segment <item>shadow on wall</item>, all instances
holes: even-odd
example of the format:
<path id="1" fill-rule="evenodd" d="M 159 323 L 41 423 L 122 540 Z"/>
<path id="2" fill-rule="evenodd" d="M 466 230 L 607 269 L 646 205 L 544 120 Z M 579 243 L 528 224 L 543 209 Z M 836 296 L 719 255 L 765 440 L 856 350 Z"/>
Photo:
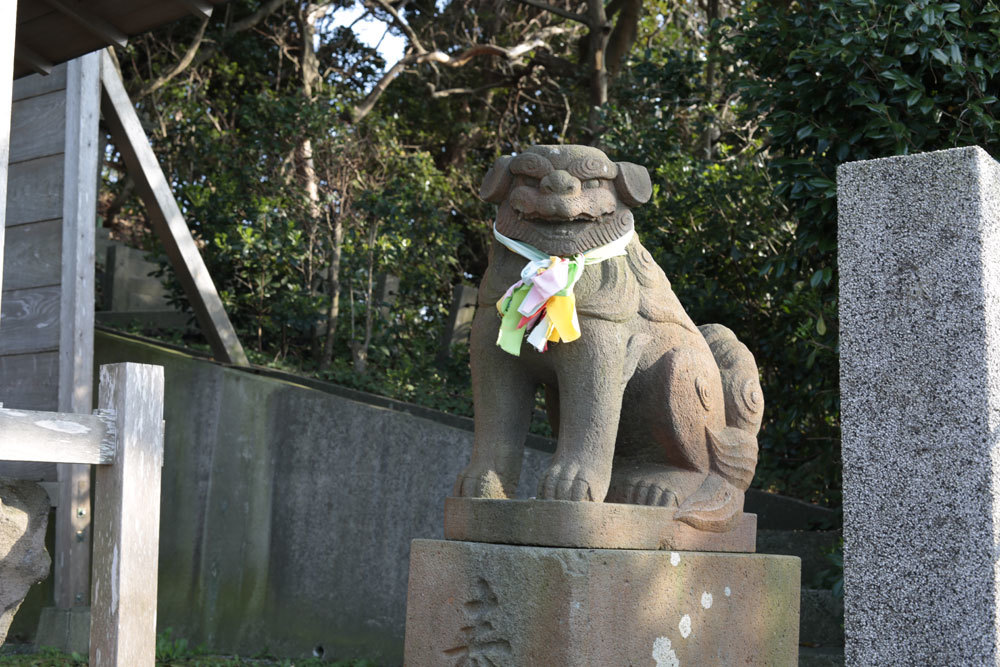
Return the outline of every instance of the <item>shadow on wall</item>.
<path id="1" fill-rule="evenodd" d="M 209 649 L 251 655 L 265 650 L 286 657 L 310 657 L 319 645 L 332 658 L 366 657 L 384 664 L 401 664 L 410 539 L 442 537 L 443 502 L 472 450 L 471 421 L 373 396 L 367 403 L 279 379 L 233 369 L 149 343 L 99 330 L 95 336 L 95 364 L 125 361 L 160 364 L 165 367 L 166 448 L 163 475 L 158 625 Z M 521 486 L 523 496 L 532 496 L 548 454 L 527 448 Z M 360 400 L 370 395 L 348 392 Z"/>

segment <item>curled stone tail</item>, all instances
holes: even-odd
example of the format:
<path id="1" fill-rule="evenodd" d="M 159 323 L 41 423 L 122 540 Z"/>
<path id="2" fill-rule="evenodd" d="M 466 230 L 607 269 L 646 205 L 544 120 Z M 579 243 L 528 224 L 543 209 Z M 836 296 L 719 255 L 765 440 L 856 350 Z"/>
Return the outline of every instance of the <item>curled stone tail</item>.
<path id="1" fill-rule="evenodd" d="M 685 501 L 679 509 L 676 518 L 702 530 L 723 532 L 732 528 L 742 513 L 745 493 L 752 480 L 757 462 L 758 446 L 756 437 L 762 421 L 763 401 L 755 360 L 747 347 L 737 339 L 731 330 L 719 324 L 709 324 L 698 327 L 709 345 L 719 367 L 724 392 L 726 427 L 715 431 L 707 429 L 706 434 L 711 461 L 710 473 L 700 488 Z"/>

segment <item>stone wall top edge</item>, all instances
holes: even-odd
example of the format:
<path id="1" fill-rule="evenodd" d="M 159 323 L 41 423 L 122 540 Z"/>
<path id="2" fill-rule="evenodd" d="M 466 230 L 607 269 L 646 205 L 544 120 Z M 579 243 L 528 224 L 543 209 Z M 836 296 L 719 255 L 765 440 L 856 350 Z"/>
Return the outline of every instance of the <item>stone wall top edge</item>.
<path id="1" fill-rule="evenodd" d="M 131 344 L 178 359 L 184 359 L 190 362 L 201 362 L 221 369 L 223 373 L 242 379 L 249 379 L 334 397 L 374 408 L 407 415 L 459 430 L 473 432 L 473 422 L 471 418 L 446 413 L 430 408 L 338 385 L 320 380 L 299 376 L 278 370 L 255 366 L 241 367 L 219 362 L 182 348 L 143 337 L 101 327 L 95 327 L 95 336 L 118 340 L 125 344 Z M 529 434 L 525 446 L 538 451 L 554 452 L 554 441 L 535 434 Z"/>

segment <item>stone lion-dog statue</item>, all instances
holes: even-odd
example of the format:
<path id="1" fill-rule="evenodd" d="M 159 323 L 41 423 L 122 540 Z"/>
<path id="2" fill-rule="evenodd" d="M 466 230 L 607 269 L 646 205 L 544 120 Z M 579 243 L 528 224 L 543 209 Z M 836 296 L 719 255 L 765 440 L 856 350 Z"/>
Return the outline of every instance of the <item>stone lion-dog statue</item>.
<path id="1" fill-rule="evenodd" d="M 487 270 L 480 286 L 470 342 L 475 416 L 475 442 L 471 460 L 455 482 L 454 496 L 490 498 L 514 497 L 537 386 L 544 385 L 547 411 L 558 445 L 536 493 L 539 499 L 627 503 L 675 508 L 674 518 L 703 531 L 726 532 L 737 523 L 757 461 L 757 436 L 762 420 L 763 398 L 754 357 L 729 329 L 715 323 L 697 327 L 681 306 L 664 273 L 635 235 L 632 208 L 648 201 L 653 191 L 646 168 L 627 162 L 616 163 L 593 147 L 540 145 L 515 156 L 501 156 L 485 176 L 479 196 L 499 206 Z"/>

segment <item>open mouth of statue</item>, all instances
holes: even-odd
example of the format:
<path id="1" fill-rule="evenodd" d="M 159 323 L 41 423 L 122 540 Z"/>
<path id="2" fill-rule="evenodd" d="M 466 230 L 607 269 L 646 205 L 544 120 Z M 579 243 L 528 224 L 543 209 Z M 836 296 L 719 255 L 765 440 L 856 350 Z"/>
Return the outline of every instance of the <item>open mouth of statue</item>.
<path id="1" fill-rule="evenodd" d="M 534 232 L 543 236 L 556 239 L 569 238 L 577 236 L 588 231 L 593 227 L 602 223 L 600 219 L 588 216 L 579 216 L 572 219 L 521 218 L 522 222 L 530 225 Z"/>
<path id="2" fill-rule="evenodd" d="M 524 242 L 547 254 L 567 256 L 583 252 L 614 241 L 632 228 L 632 217 L 627 211 L 596 216 L 585 212 L 574 211 L 573 217 L 545 217 L 537 211 L 526 213 L 516 211 L 509 207 L 503 207 L 496 221 L 497 230 L 508 237 Z"/>

